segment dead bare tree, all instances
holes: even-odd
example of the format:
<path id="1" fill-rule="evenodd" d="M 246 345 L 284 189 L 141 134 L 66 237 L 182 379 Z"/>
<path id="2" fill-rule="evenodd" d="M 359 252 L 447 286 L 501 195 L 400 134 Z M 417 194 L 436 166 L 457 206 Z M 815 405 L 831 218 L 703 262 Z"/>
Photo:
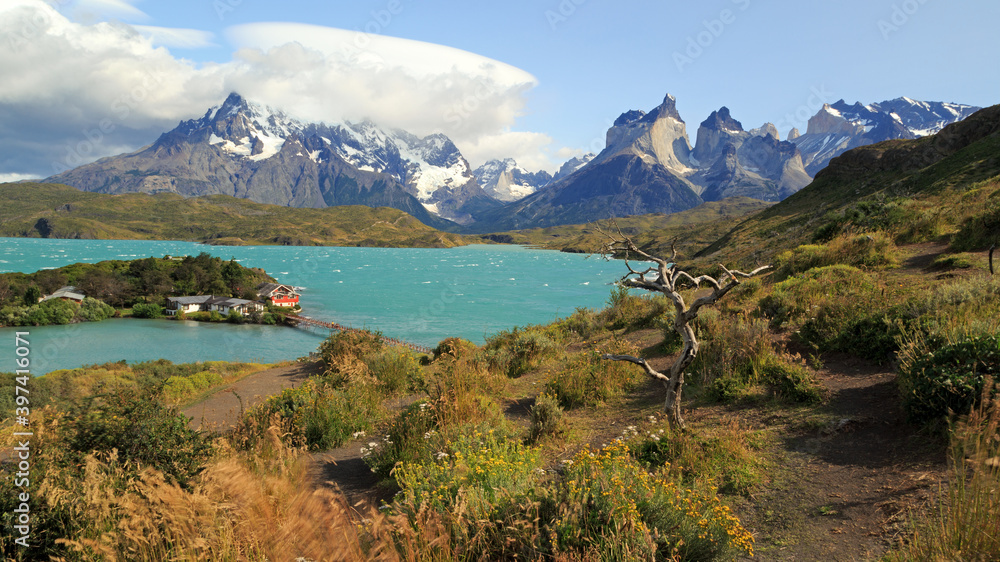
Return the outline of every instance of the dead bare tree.
<path id="1" fill-rule="evenodd" d="M 676 262 L 677 254 L 675 242 L 671 246 L 671 256 L 669 261 L 649 254 L 639 249 L 632 239 L 624 234 L 616 223 L 611 223 L 616 232 L 603 229 L 598 229 L 608 240 L 601 249 L 601 253 L 607 256 L 624 255 L 626 267 L 630 271 L 619 282 L 622 286 L 660 293 L 671 299 L 675 309 L 674 328 L 683 340 L 682 351 L 667 374 L 657 371 L 645 360 L 634 356 L 604 354 L 602 359 L 630 362 L 641 366 L 650 377 L 662 381 L 667 390 L 664 409 L 671 427 L 684 428 L 680 405 L 685 369 L 691 364 L 697 355 L 700 346 L 690 322 L 696 319 L 701 308 L 715 303 L 744 280 L 753 277 L 771 268 L 768 264 L 747 273 L 728 269 L 720 264 L 724 273 L 717 278 L 707 275 L 695 277 L 680 269 Z M 689 307 L 680 292 L 683 286 L 698 287 L 703 284 L 710 286 L 713 292 L 695 299 Z M 634 270 L 628 260 L 632 256 L 657 265 L 642 271 Z"/>

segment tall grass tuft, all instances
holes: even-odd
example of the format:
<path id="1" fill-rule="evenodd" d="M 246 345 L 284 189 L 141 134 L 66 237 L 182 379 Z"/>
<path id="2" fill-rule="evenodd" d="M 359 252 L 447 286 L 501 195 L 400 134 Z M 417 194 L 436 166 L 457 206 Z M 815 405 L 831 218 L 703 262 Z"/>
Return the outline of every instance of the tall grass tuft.
<path id="1" fill-rule="evenodd" d="M 987 399 L 992 389 L 988 387 L 979 406 L 966 418 L 953 424 L 950 451 L 950 476 L 941 496 L 925 518 L 914 523 L 912 535 L 903 545 L 886 557 L 891 561 L 932 560 L 1000 560 L 1000 451 L 1000 401 Z"/>

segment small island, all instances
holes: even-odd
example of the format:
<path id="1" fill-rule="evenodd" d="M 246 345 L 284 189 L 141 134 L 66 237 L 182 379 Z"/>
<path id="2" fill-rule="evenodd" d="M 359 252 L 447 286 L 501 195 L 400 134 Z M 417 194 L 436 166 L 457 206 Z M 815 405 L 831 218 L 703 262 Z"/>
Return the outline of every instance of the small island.
<path id="1" fill-rule="evenodd" d="M 283 321 L 283 311 L 299 311 L 299 296 L 294 287 L 280 284 L 261 269 L 244 267 L 234 259 L 226 261 L 203 252 L 197 256 L 146 258 L 126 261 L 110 260 L 91 264 L 79 263 L 32 273 L 0 273 L 0 326 L 36 326 L 100 321 L 113 317 L 155 318 L 168 317 L 178 319 L 276 324 Z"/>

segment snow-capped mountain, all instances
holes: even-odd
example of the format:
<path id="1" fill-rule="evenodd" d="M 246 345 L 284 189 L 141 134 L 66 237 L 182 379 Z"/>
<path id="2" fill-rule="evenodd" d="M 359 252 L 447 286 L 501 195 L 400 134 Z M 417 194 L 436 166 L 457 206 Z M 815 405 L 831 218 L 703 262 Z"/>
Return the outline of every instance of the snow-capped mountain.
<path id="1" fill-rule="evenodd" d="M 509 202 L 521 199 L 543 188 L 552 181 L 553 176 L 544 170 L 532 173 L 519 166 L 514 159 L 508 158 L 502 160 L 496 159 L 487 162 L 475 170 L 473 174 L 488 195 L 500 201 Z"/>
<path id="2" fill-rule="evenodd" d="M 859 102 L 849 106 L 844 100 L 825 105 L 809 120 L 806 134 L 790 139 L 802 153 L 807 172 L 812 176 L 825 167 L 831 159 L 853 148 L 893 139 L 912 139 L 936 133 L 947 125 L 966 118 L 981 108 L 966 105 L 940 102 L 924 102 L 903 97 L 892 100 L 864 105 Z"/>
<path id="3" fill-rule="evenodd" d="M 87 190 L 114 193 L 132 191 L 174 191 L 186 196 L 220 193 L 275 204 L 310 207 L 356 204 L 389 205 L 419 216 L 431 214 L 460 223 L 472 222 L 472 213 L 499 205 L 479 187 L 465 158 L 446 136 L 437 134 L 421 138 L 402 130 L 384 130 L 369 121 L 335 124 L 307 123 L 288 117 L 284 112 L 247 100 L 233 92 L 221 106 L 210 108 L 202 118 L 181 122 L 177 128 L 165 134 L 151 146 L 132 154 L 104 159 L 49 179 Z M 415 210 L 409 195 L 423 208 Z"/>
<path id="4" fill-rule="evenodd" d="M 552 182 L 557 181 L 574 173 L 593 160 L 597 156 L 592 153 L 586 153 L 586 154 L 572 158 L 564 163 L 552 178 Z"/>

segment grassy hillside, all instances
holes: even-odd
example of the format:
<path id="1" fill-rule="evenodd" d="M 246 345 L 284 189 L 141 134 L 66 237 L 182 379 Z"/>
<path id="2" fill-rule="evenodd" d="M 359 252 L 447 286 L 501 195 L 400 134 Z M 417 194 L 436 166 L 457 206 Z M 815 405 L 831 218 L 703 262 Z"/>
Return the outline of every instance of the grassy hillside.
<path id="1" fill-rule="evenodd" d="M 844 234 L 878 231 L 884 232 L 899 244 L 922 242 L 944 239 L 951 241 L 956 249 L 985 249 L 1000 233 L 997 193 L 1000 188 L 1000 106 L 994 106 L 978 112 L 964 121 L 951 125 L 936 135 L 916 140 L 894 140 L 855 149 L 833 160 L 810 185 L 778 204 L 749 218 L 700 253 L 705 256 L 718 252 L 743 261 L 752 258 L 765 259 L 802 244 L 827 241 Z M 976 240 L 966 240 L 975 233 Z"/>
<path id="2" fill-rule="evenodd" d="M 669 251 L 670 242 L 677 237 L 681 249 L 697 250 L 716 240 L 730 229 L 735 221 L 750 214 L 767 208 L 773 204 L 745 197 L 735 197 L 716 202 L 709 202 L 688 210 L 671 214 L 660 213 L 623 217 L 615 220 L 623 232 L 634 237 L 639 246 L 648 251 L 658 252 Z M 569 225 L 521 230 L 495 234 L 484 235 L 482 239 L 489 241 L 528 245 L 540 248 L 582 253 L 594 252 L 606 241 L 598 231 L 594 223 L 578 225 Z M 698 229 L 692 229 L 691 225 L 698 225 Z"/>
<path id="3" fill-rule="evenodd" d="M 438 231 L 395 209 L 348 206 L 314 209 L 281 207 L 220 195 L 186 199 L 176 194 L 133 194 L 111 195 L 84 192 L 59 184 L 10 183 L 0 185 L 0 236 L 103 239 L 156 239 L 187 240 L 217 244 L 241 245 L 252 244 L 360 246 L 377 247 L 455 247 L 466 243 L 461 236 Z"/>

